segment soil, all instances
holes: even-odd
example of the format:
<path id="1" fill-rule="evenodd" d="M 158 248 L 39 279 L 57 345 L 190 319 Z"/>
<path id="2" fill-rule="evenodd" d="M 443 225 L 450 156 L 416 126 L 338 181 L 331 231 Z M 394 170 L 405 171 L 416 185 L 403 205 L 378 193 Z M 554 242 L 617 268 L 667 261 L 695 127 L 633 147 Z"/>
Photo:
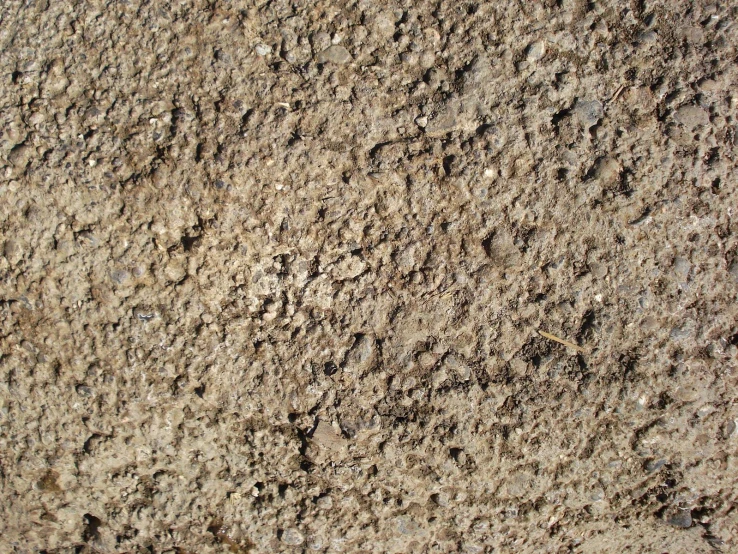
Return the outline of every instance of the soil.
<path id="1" fill-rule="evenodd" d="M 343 1 L 56 2 L 6 0 L 0 11 L 0 551 L 9 553 L 540 552 L 738 552 L 738 370 L 738 252 L 736 135 L 738 131 L 738 6 L 732 1 Z"/>

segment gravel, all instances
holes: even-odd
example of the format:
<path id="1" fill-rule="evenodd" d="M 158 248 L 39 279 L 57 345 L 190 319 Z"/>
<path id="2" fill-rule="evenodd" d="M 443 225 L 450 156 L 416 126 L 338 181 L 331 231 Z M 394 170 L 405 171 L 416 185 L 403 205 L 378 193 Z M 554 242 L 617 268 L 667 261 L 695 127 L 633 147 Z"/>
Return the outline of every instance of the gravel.
<path id="1" fill-rule="evenodd" d="M 343 65 L 349 63 L 352 59 L 352 58 L 348 50 L 342 45 L 333 45 L 320 52 L 315 58 L 317 63 L 333 63 L 339 65 Z"/>

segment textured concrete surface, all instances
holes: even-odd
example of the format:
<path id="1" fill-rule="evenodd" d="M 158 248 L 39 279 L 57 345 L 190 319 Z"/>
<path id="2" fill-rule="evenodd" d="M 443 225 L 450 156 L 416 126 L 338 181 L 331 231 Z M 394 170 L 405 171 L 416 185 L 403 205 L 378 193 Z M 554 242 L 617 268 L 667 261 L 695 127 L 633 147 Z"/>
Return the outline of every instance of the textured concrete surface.
<path id="1" fill-rule="evenodd" d="M 352 1 L 8 2 L 0 7 L 0 552 L 10 553 L 539 552 L 738 552 L 737 490 L 738 238 L 736 179 L 738 7 L 732 2 L 683 1 L 405 2 Z"/>

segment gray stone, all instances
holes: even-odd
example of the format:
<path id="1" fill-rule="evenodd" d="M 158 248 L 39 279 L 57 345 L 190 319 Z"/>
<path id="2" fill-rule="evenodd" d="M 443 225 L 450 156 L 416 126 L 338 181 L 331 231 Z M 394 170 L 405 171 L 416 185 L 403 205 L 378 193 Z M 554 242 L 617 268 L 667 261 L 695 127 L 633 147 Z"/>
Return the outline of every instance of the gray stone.
<path id="1" fill-rule="evenodd" d="M 346 64 L 352 60 L 352 57 L 346 48 L 340 45 L 333 45 L 319 53 L 316 57 L 316 61 L 319 63 L 334 63 L 340 65 Z"/>
<path id="2" fill-rule="evenodd" d="M 346 371 L 355 371 L 365 369 L 367 365 L 371 362 L 374 350 L 374 339 L 363 335 L 358 337 L 350 349 L 346 357 L 345 364 Z"/>
<path id="3" fill-rule="evenodd" d="M 440 110 L 427 124 L 424 131 L 430 135 L 441 135 L 449 132 L 453 130 L 457 127 L 457 121 L 455 111 L 449 106 L 447 106 Z"/>
<path id="4" fill-rule="evenodd" d="M 464 360 L 452 352 L 444 358 L 443 365 L 443 369 L 456 373 L 462 380 L 466 381 L 470 379 L 471 374 L 471 370 Z"/>
<path id="5" fill-rule="evenodd" d="M 13 239 L 8 239 L 5 244 L 3 252 L 4 256 L 12 266 L 16 264 L 23 259 L 24 255 L 23 250 L 19 243 Z"/>
<path id="6" fill-rule="evenodd" d="M 546 51 L 545 44 L 541 39 L 532 43 L 527 47 L 526 52 L 526 56 L 529 61 L 537 61 L 544 57 Z"/>
<path id="7" fill-rule="evenodd" d="M 294 528 L 288 528 L 283 531 L 281 538 L 282 542 L 286 544 L 294 546 L 301 545 L 304 541 L 304 537 L 300 531 Z"/>
<path id="8" fill-rule="evenodd" d="M 22 169 L 26 167 L 30 161 L 30 159 L 36 154 L 35 149 L 31 146 L 26 144 L 22 144 L 14 147 L 8 155 L 8 161 L 14 166 Z"/>
<path id="9" fill-rule="evenodd" d="M 312 35 L 311 40 L 313 47 L 315 51 L 323 51 L 331 46 L 331 38 L 329 34 L 325 32 L 320 32 Z"/>
<path id="10" fill-rule="evenodd" d="M 76 388 L 76 392 L 81 396 L 89 397 L 93 395 L 93 390 L 88 386 L 82 385 L 78 385 Z"/>
<path id="11" fill-rule="evenodd" d="M 696 127 L 709 124 L 709 116 L 708 112 L 698 106 L 692 105 L 687 105 L 679 108 L 674 115 L 674 119 L 689 129 L 695 129 Z"/>
<path id="12" fill-rule="evenodd" d="M 652 473 L 657 471 L 663 467 L 667 462 L 663 458 L 658 460 L 654 460 L 647 463 L 644 468 L 647 473 Z"/>
<path id="13" fill-rule="evenodd" d="M 256 54 L 260 56 L 265 56 L 271 53 L 273 49 L 269 46 L 261 43 L 256 45 L 255 50 Z"/>
<path id="14" fill-rule="evenodd" d="M 131 275 L 128 271 L 124 270 L 113 270 L 110 275 L 112 280 L 117 284 L 122 285 L 128 284 L 131 279 Z"/>
<path id="15" fill-rule="evenodd" d="M 669 516 L 666 520 L 668 524 L 678 528 L 687 528 L 691 527 L 692 523 L 692 519 L 690 510 L 686 510 L 680 509 Z"/>
<path id="16" fill-rule="evenodd" d="M 643 44 L 649 44 L 656 43 L 659 38 L 657 33 L 653 31 L 646 31 L 638 35 L 638 41 Z"/>
<path id="17" fill-rule="evenodd" d="M 403 52 L 400 56 L 401 61 L 406 64 L 411 65 L 415 65 L 418 61 L 418 57 L 416 53 L 412 52 Z"/>
<path id="18" fill-rule="evenodd" d="M 597 100 L 587 101 L 578 100 L 573 108 L 573 112 L 584 126 L 588 128 L 596 124 L 604 116 L 604 111 L 602 103 Z"/>
<path id="19" fill-rule="evenodd" d="M 681 280 L 685 280 L 688 276 L 691 269 L 691 265 L 689 261 L 685 258 L 681 257 L 675 257 L 673 264 L 673 270 L 676 276 Z"/>
<path id="20" fill-rule="evenodd" d="M 691 336 L 693 331 L 693 326 L 691 322 L 686 322 L 680 326 L 673 328 L 670 333 L 670 337 L 674 340 L 680 341 L 685 339 Z"/>

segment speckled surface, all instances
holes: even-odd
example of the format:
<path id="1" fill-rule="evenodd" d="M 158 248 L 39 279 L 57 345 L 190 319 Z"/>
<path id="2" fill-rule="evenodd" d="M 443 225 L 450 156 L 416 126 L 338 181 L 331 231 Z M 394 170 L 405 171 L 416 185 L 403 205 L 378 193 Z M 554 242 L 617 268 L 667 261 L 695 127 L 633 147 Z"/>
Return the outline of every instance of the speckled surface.
<path id="1" fill-rule="evenodd" d="M 736 8 L 731 2 L 401 2 L 265 2 L 4 2 L 0 13 L 0 551 L 12 553 L 419 552 L 729 552 L 738 549 L 736 430 L 738 247 L 735 140 L 738 99 Z"/>

